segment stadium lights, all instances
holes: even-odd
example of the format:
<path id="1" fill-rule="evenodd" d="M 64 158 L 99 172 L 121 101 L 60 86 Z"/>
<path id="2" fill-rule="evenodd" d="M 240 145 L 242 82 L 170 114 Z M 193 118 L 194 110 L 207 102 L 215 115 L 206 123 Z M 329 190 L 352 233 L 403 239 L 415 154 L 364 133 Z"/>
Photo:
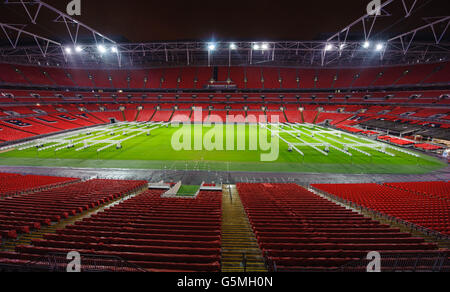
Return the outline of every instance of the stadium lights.
<path id="1" fill-rule="evenodd" d="M 267 50 L 269 47 L 270 46 L 266 43 L 264 43 L 263 45 L 262 43 L 261 49 L 263 50 Z"/>
<path id="2" fill-rule="evenodd" d="M 111 48 L 111 52 L 114 53 L 118 53 L 118 48 L 114 46 L 114 47 Z"/>
<path id="3" fill-rule="evenodd" d="M 370 42 L 369 41 L 365 41 L 363 44 L 363 48 L 368 49 L 370 46 Z"/>
<path id="4" fill-rule="evenodd" d="M 344 44 L 340 44 L 339 49 L 342 50 L 344 49 L 346 45 L 343 43 Z"/>
<path id="5" fill-rule="evenodd" d="M 216 45 L 213 43 L 212 43 L 208 45 L 208 50 L 210 51 L 214 51 L 216 49 Z"/>
<path id="6" fill-rule="evenodd" d="M 325 51 L 329 51 L 333 50 L 333 45 L 331 44 L 327 44 L 325 47 Z"/>
<path id="7" fill-rule="evenodd" d="M 376 50 L 376 51 L 380 51 L 383 50 L 384 46 L 384 44 L 380 43 L 378 45 L 377 43 Z"/>
<path id="8" fill-rule="evenodd" d="M 230 45 L 230 49 L 232 50 L 236 50 L 237 48 L 236 44 L 232 43 Z"/>
<path id="9" fill-rule="evenodd" d="M 259 50 L 260 49 L 260 45 L 256 44 L 253 45 L 253 50 Z"/>
<path id="10" fill-rule="evenodd" d="M 75 50 L 77 53 L 81 53 L 83 50 L 84 49 L 80 46 L 77 46 L 76 45 Z"/>
<path id="11" fill-rule="evenodd" d="M 107 49 L 104 47 L 106 46 L 100 45 L 99 44 L 97 48 L 100 53 L 102 53 L 102 54 L 107 52 Z"/>
<path id="12" fill-rule="evenodd" d="M 66 47 L 65 50 L 65 51 L 67 54 L 71 54 L 72 53 L 72 49 L 70 47 Z"/>

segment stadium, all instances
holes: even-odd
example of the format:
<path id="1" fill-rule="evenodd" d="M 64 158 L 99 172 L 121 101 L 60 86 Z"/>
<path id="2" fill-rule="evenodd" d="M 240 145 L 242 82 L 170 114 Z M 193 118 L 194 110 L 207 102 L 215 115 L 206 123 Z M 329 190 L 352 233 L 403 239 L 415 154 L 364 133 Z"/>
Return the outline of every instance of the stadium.
<path id="1" fill-rule="evenodd" d="M 449 17 L 441 14 L 449 6 L 441 1 L 406 0 L 364 1 L 339 7 L 340 16 L 309 33 L 273 29 L 276 36 L 258 40 L 248 36 L 245 23 L 234 23 L 233 33 L 243 33 L 240 40 L 228 37 L 200 38 L 196 32 L 196 20 L 186 26 L 183 37 L 163 25 L 149 29 L 156 35 L 167 35 L 167 40 L 148 39 L 149 31 L 138 18 L 145 6 L 113 8 L 108 13 L 121 20 L 122 26 L 90 24 L 102 23 L 102 15 L 94 19 L 89 13 L 99 7 L 80 1 L 9 1 L 0 4 L 0 272 L 205 272 L 209 273 L 340 272 L 450 272 L 450 56 Z M 308 40 L 280 40 L 288 32 Z M 311 21 L 303 10 L 305 21 Z"/>

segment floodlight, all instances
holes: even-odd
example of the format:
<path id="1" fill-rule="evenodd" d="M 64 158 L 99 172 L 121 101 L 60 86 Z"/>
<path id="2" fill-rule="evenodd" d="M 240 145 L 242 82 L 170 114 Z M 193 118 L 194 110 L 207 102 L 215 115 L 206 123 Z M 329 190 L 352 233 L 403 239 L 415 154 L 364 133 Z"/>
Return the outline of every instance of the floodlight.
<path id="1" fill-rule="evenodd" d="M 340 44 L 339 49 L 342 50 L 344 49 L 346 45 L 343 43 L 344 44 Z"/>
<path id="2" fill-rule="evenodd" d="M 333 45 L 331 44 L 327 44 L 325 48 L 325 51 L 329 51 L 333 50 Z"/>
<path id="3" fill-rule="evenodd" d="M 72 49 L 70 47 L 66 47 L 65 50 L 65 51 L 67 54 L 71 54 L 72 53 Z"/>
<path id="4" fill-rule="evenodd" d="M 254 44 L 253 47 L 254 50 L 259 50 L 260 48 L 261 47 L 257 44 Z"/>
<path id="5" fill-rule="evenodd" d="M 111 48 L 112 53 L 118 53 L 118 48 L 114 46 L 114 47 Z"/>
<path id="6" fill-rule="evenodd" d="M 263 45 L 262 43 L 261 49 L 263 50 L 267 50 L 269 47 L 270 46 L 266 43 L 264 43 Z"/>
<path id="7" fill-rule="evenodd" d="M 370 46 L 370 42 L 369 41 L 365 41 L 363 44 L 363 48 L 368 49 Z"/>
<path id="8" fill-rule="evenodd" d="M 107 51 L 108 50 L 104 47 L 106 46 L 100 45 L 99 44 L 97 48 L 100 53 L 106 53 Z"/>
<path id="9" fill-rule="evenodd" d="M 236 44 L 232 43 L 230 45 L 230 49 L 232 50 L 236 50 L 237 48 Z"/>
<path id="10" fill-rule="evenodd" d="M 216 45 L 213 43 L 212 43 L 208 45 L 208 50 L 210 51 L 214 51 L 216 49 Z"/>
<path id="11" fill-rule="evenodd" d="M 380 51 L 383 50 L 384 46 L 384 44 L 380 43 L 378 45 L 377 43 L 376 50 L 376 51 Z"/>
<path id="12" fill-rule="evenodd" d="M 80 46 L 77 46 L 76 45 L 75 50 L 77 53 L 81 53 L 83 50 L 84 49 Z"/>

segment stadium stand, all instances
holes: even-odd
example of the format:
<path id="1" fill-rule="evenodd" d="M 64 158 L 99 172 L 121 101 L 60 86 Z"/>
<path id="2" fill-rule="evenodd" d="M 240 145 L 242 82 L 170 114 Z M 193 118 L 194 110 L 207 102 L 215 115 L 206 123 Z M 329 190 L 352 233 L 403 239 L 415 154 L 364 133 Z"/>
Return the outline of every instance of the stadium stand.
<path id="1" fill-rule="evenodd" d="M 151 121 L 158 122 L 168 122 L 172 116 L 173 112 L 173 110 L 170 111 L 166 110 L 158 110 L 153 116 Z"/>
<path id="2" fill-rule="evenodd" d="M 32 246 L 18 246 L 15 252 L 1 253 L 0 262 L 15 262 L 25 259 L 36 259 L 50 252 L 64 252 L 75 249 L 84 254 L 90 254 L 108 256 L 118 256 L 149 271 L 208 272 L 215 272 L 220 271 L 221 192 L 202 192 L 194 199 L 173 199 L 161 198 L 161 191 L 147 191 L 120 204 L 60 230 L 55 234 L 47 234 L 43 240 L 34 240 Z M 142 182 L 128 182 L 121 185 L 127 186 L 125 192 L 142 186 Z M 114 191 L 118 195 L 120 188 L 116 187 Z M 107 270 L 107 261 L 103 267 Z"/>
<path id="3" fill-rule="evenodd" d="M 434 181 L 432 182 L 419 182 L 397 183 L 386 183 L 385 185 L 398 189 L 405 190 L 411 192 L 428 196 L 432 197 L 436 197 L 446 199 L 450 199 L 450 182 L 438 182 Z"/>
<path id="4" fill-rule="evenodd" d="M 450 66 L 447 62 L 442 64 L 421 64 L 410 66 L 401 66 L 359 69 L 306 69 L 247 67 L 218 67 L 218 82 L 225 82 L 229 80 L 241 89 L 294 89 L 298 88 L 307 89 L 362 88 L 385 88 L 390 86 L 423 84 L 444 84 L 449 82 L 447 70 L 448 72 Z M 139 69 L 129 71 L 125 70 L 93 70 L 71 69 L 65 70 L 61 68 L 25 66 L 14 66 L 7 64 L 0 64 L 0 80 L 7 84 L 29 84 L 42 86 L 51 85 L 69 87 L 103 88 L 138 89 L 178 89 L 203 89 L 212 79 L 212 68 L 205 67 L 189 68 L 165 68 L 147 70 Z"/>
<path id="5" fill-rule="evenodd" d="M 272 269 L 276 271 L 331 271 L 351 262 L 365 257 L 369 251 L 377 250 L 385 255 L 396 256 L 405 256 L 416 253 L 428 253 L 432 254 L 438 252 L 436 244 L 426 242 L 421 238 L 412 237 L 410 234 L 401 232 L 396 228 L 392 228 L 333 203 L 295 184 L 238 184 L 237 187 L 250 222 L 256 235 L 259 244 Z M 385 264 L 384 269 L 390 269 Z M 402 268 L 408 271 L 408 266 Z"/>
<path id="6" fill-rule="evenodd" d="M 115 199 L 143 187 L 146 183 L 141 181 L 97 180 L 85 181 L 51 189 L 37 192 L 17 197 L 10 197 L 0 201 L 0 213 L 2 225 L 0 225 L 0 235 L 12 238 L 16 238 L 18 233 L 28 233 L 32 229 L 38 229 L 43 225 L 49 225 L 53 222 L 57 222 L 63 219 Z M 22 225 L 27 221 L 30 225 Z"/>
<path id="7" fill-rule="evenodd" d="M 78 179 L 70 178 L 53 177 L 47 176 L 25 175 L 16 174 L 0 173 L 0 198 L 10 196 L 37 191 L 44 188 L 51 188 L 59 185 L 66 184 L 72 182 L 78 181 Z"/>
<path id="8" fill-rule="evenodd" d="M 311 186 L 320 190 L 366 208 L 391 216 L 446 235 L 450 235 L 449 211 L 450 201 L 441 199 L 434 196 L 418 194 L 417 192 L 406 191 L 399 188 L 391 188 L 391 184 L 387 185 L 369 184 L 349 184 L 321 185 L 317 184 Z M 414 190 L 414 184 L 411 188 Z"/>

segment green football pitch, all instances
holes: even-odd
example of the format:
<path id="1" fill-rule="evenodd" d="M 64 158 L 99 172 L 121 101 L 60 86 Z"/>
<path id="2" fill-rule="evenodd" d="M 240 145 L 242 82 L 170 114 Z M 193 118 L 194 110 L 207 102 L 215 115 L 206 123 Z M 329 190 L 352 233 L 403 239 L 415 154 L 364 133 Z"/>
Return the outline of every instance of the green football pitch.
<path id="1" fill-rule="evenodd" d="M 166 124 L 151 124 L 124 123 L 71 133 L 29 142 L 8 151 L 3 150 L 0 156 L 0 165 L 96 168 L 147 169 L 224 171 L 275 172 L 322 173 L 355 173 L 368 174 L 372 173 L 389 174 L 422 174 L 443 168 L 446 164 L 435 158 L 410 150 L 406 150 L 361 137 L 318 126 L 308 125 L 286 125 L 278 128 L 274 126 L 244 125 L 223 126 L 219 125 L 192 125 L 186 126 Z M 277 154 L 274 161 L 261 161 L 262 155 Z M 278 150 L 274 146 L 278 140 Z M 119 142 L 121 147 L 117 149 Z"/>

